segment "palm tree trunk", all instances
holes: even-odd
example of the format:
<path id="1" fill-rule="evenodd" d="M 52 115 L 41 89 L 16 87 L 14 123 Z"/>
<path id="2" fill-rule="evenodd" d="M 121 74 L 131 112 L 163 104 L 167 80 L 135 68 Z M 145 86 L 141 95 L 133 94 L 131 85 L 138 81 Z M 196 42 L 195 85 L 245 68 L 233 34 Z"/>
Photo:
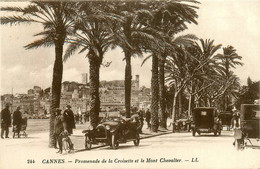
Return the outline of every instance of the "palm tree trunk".
<path id="1" fill-rule="evenodd" d="M 195 89 L 193 85 L 193 82 L 191 82 L 191 92 L 189 98 L 189 103 L 188 112 L 189 116 L 192 116 L 192 111 L 194 107 L 194 95 L 191 94 L 194 93 Z"/>
<path id="2" fill-rule="evenodd" d="M 165 105 L 166 107 L 165 100 L 165 74 L 164 70 L 165 64 L 165 59 L 164 59 L 165 57 L 163 56 L 163 59 L 159 59 L 159 110 L 160 124 L 159 124 L 162 129 L 166 129 L 167 125 L 166 122 L 167 124 L 167 119 Z"/>
<path id="3" fill-rule="evenodd" d="M 176 117 L 176 105 L 178 94 L 178 92 L 175 92 L 173 101 L 172 112 L 172 121 L 174 124 Z"/>
<path id="4" fill-rule="evenodd" d="M 158 128 L 158 106 L 159 98 L 158 100 L 159 95 L 159 91 L 158 76 L 158 57 L 155 55 L 153 55 L 152 58 L 152 71 L 151 88 L 152 93 L 151 104 L 151 128 L 152 132 L 157 132 Z"/>
<path id="5" fill-rule="evenodd" d="M 131 100 L 131 86 L 132 82 L 131 84 L 132 79 L 131 68 L 131 56 L 129 52 L 127 50 L 125 53 L 126 66 L 125 69 L 125 101 L 126 117 L 129 118 L 130 116 Z"/>
<path id="6" fill-rule="evenodd" d="M 178 108 L 179 110 L 178 109 L 179 117 L 183 114 L 182 100 L 182 92 L 181 90 L 178 96 Z"/>
<path id="7" fill-rule="evenodd" d="M 100 63 L 98 58 L 93 51 L 93 55 L 89 55 L 89 60 L 90 68 L 89 72 L 90 72 L 90 109 L 90 123 L 94 130 L 98 124 L 99 120 L 100 105 L 99 88 L 100 83 L 99 81 Z"/>
<path id="8" fill-rule="evenodd" d="M 63 43 L 61 42 L 57 42 L 55 45 L 55 59 L 53 71 L 52 87 L 51 109 L 50 124 L 49 143 L 49 147 L 52 148 L 56 146 L 56 142 L 54 130 L 55 113 L 55 109 L 58 108 L 59 108 L 60 104 L 61 88 L 62 79 L 63 69 L 63 63 L 62 59 L 63 51 Z"/>

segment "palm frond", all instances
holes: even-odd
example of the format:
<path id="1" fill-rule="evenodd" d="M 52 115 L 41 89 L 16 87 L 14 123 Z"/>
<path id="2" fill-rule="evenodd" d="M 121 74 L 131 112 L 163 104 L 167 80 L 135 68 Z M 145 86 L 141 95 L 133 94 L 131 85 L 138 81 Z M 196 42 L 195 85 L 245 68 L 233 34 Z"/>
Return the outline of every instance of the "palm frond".
<path id="1" fill-rule="evenodd" d="M 37 21 L 33 19 L 28 16 L 23 16 L 25 17 L 19 16 L 9 16 L 7 17 L 1 17 L 1 24 L 5 25 L 6 24 L 10 24 L 11 26 L 14 25 L 22 23 L 25 23 L 30 24 L 31 22 L 35 22 L 42 23 L 39 21 Z"/>
<path id="2" fill-rule="evenodd" d="M 52 38 L 50 37 L 47 37 L 40 39 L 33 42 L 25 46 L 26 49 L 36 49 L 40 47 L 49 47 L 54 46 L 54 43 Z"/>
<path id="3" fill-rule="evenodd" d="M 153 55 L 150 55 L 146 57 L 142 62 L 141 66 L 145 65 L 143 64 L 146 63 L 146 61 L 150 59 L 152 56 Z"/>
<path id="4" fill-rule="evenodd" d="M 68 58 L 76 52 L 76 50 L 81 46 L 79 44 L 75 43 L 70 43 L 67 49 L 66 50 L 65 54 L 63 58 L 63 61 L 66 62 Z"/>

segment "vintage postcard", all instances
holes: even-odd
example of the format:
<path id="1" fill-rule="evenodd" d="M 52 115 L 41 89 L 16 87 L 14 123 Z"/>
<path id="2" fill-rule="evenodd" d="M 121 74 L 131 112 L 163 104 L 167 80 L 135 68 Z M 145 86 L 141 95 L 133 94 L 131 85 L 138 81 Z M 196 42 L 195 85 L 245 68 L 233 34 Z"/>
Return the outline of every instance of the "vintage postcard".
<path id="1" fill-rule="evenodd" d="M 160 168 L 164 169 L 179 168 L 260 168 L 260 95 L 260 56 L 260 1 L 256 0 L 176 0 L 96 1 L 0 1 L 1 20 L 0 31 L 0 62 L 1 128 L 0 151 L 0 169 L 53 169 L 68 168 L 79 169 L 92 168 L 145 169 Z"/>

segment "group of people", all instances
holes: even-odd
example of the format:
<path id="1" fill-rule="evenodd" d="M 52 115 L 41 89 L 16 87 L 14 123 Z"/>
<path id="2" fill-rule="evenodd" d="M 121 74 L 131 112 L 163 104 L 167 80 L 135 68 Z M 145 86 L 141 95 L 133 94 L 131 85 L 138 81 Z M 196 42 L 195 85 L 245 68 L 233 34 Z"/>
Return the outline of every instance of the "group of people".
<path id="1" fill-rule="evenodd" d="M 56 109 L 55 116 L 56 114 L 54 126 L 55 140 L 57 141 L 59 150 L 57 153 L 62 153 L 63 149 L 62 142 L 63 137 L 64 139 L 66 136 L 69 142 L 70 149 L 73 149 L 73 145 L 71 141 L 68 136 L 71 136 L 69 135 L 73 134 L 73 129 L 77 128 L 76 127 L 75 124 L 75 120 L 73 112 L 70 105 L 68 105 L 67 104 L 66 109 L 62 114 L 62 110 L 58 108 Z M 56 144 L 55 147 L 56 148 L 57 148 Z"/>
<path id="2" fill-rule="evenodd" d="M 142 128 L 144 124 L 144 117 L 146 122 L 147 122 L 147 127 L 148 125 L 147 129 L 151 128 L 151 123 L 150 125 L 151 117 L 151 113 L 149 109 L 149 108 L 145 111 L 142 109 L 139 110 L 135 112 L 131 112 L 134 114 L 138 114 L 138 121 L 139 121 L 137 129 L 139 130 L 139 133 L 142 133 Z"/>
<path id="3" fill-rule="evenodd" d="M 13 124 L 13 138 L 15 137 L 15 133 L 17 133 L 19 139 L 20 137 L 20 132 L 22 128 L 22 126 L 27 126 L 27 118 L 25 114 L 24 118 L 20 110 L 21 108 L 19 105 L 16 110 L 13 114 L 13 123 L 12 122 L 12 118 L 11 113 L 9 109 L 10 105 L 9 103 L 6 103 L 5 107 L 1 112 L 1 138 L 4 139 L 4 135 L 5 133 L 5 138 L 9 138 L 9 127 L 12 127 L 11 123 L 12 124 Z"/>

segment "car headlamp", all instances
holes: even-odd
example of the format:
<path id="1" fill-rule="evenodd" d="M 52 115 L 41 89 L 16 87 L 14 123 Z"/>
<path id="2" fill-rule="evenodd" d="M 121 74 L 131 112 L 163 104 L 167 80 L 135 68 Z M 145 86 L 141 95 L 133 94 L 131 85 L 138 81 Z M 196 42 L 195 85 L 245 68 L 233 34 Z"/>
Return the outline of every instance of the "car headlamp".
<path id="1" fill-rule="evenodd" d="M 106 130 L 110 130 L 111 129 L 110 125 L 106 125 Z"/>

